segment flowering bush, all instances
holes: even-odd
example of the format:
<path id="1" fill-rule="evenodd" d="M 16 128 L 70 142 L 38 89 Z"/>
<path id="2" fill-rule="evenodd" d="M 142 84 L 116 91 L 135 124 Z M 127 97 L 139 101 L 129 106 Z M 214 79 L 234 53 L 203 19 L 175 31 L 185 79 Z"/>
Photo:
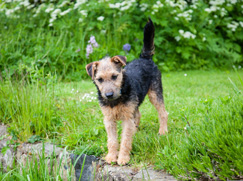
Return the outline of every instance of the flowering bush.
<path id="1" fill-rule="evenodd" d="M 97 60 L 106 55 L 126 54 L 128 61 L 138 57 L 141 50 L 143 37 L 142 30 L 149 16 L 151 17 L 154 22 L 156 30 L 155 39 L 156 52 L 153 60 L 158 64 L 160 69 L 168 70 L 198 69 L 237 65 L 242 65 L 243 61 L 242 56 L 243 24 L 243 2 L 235 0 L 211 0 L 207 1 L 199 0 L 193 0 L 189 1 L 181 0 L 176 1 L 172 0 L 153 0 L 149 2 L 144 0 L 127 0 L 123 1 L 107 0 L 91 1 L 83 0 L 71 1 L 63 0 L 59 1 L 55 0 L 46 1 L 42 0 L 3 0 L 0 4 L 0 31 L 1 39 L 0 62 L 1 78 L 7 75 L 22 74 L 28 74 L 27 70 L 18 73 L 18 67 L 27 67 L 34 64 L 38 68 L 44 67 L 44 72 L 55 71 L 64 78 L 71 79 L 80 79 L 80 74 L 85 77 L 84 65 L 91 61 Z"/>

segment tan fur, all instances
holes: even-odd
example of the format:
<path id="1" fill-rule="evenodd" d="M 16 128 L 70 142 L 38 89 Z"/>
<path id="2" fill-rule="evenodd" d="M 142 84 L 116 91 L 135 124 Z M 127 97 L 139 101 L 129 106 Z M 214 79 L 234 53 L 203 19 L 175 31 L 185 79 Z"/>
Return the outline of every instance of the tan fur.
<path id="1" fill-rule="evenodd" d="M 109 163 L 118 161 L 118 164 L 125 164 L 130 160 L 130 156 L 129 155 L 132 148 L 132 138 L 134 134 L 136 131 L 136 121 L 134 117 L 134 114 L 137 103 L 135 102 L 130 102 L 126 105 L 122 104 L 120 104 L 112 108 L 107 106 L 101 106 L 101 109 L 104 116 L 104 121 L 106 129 L 108 136 L 108 154 L 106 157 L 106 161 Z M 118 152 L 117 150 L 118 148 L 117 131 L 116 124 L 116 120 L 121 120 L 123 121 L 122 125 L 123 129 L 119 155 L 118 160 L 119 161 L 116 160 Z M 137 110 L 137 121 L 139 117 L 140 118 Z"/>
<path id="2" fill-rule="evenodd" d="M 116 121 L 112 120 L 109 120 L 105 117 L 104 121 L 106 130 L 108 137 L 108 145 L 107 143 L 108 149 L 108 153 L 105 159 L 108 163 L 115 162 L 117 161 L 118 153 L 119 144 L 118 141 L 117 136 L 118 138 L 117 131 L 117 126 Z"/>
<path id="3" fill-rule="evenodd" d="M 135 122 L 137 129 L 139 126 L 140 122 L 141 114 L 138 109 L 137 109 L 135 113 Z"/>
<path id="4" fill-rule="evenodd" d="M 162 135 L 166 134 L 168 132 L 167 127 L 168 114 L 167 113 L 165 109 L 163 101 L 159 99 L 155 91 L 149 90 L 148 93 L 149 98 L 150 102 L 154 105 L 157 110 L 159 115 L 159 119 L 160 125 L 159 134 Z"/>
<path id="5" fill-rule="evenodd" d="M 125 104 L 120 104 L 112 108 L 107 106 L 101 106 L 101 109 L 103 114 L 107 119 L 112 120 L 127 120 L 134 119 L 134 114 L 137 103 L 135 102 L 129 102 L 128 104 L 124 105 Z"/>
<path id="6" fill-rule="evenodd" d="M 120 148 L 119 155 L 117 163 L 120 164 L 126 164 L 130 159 L 130 152 L 132 148 L 132 140 L 134 133 L 135 135 L 136 129 L 135 120 L 133 119 L 129 119 L 131 120 L 124 120 L 122 123 L 122 129 L 123 127 L 122 136 L 121 144 Z"/>
<path id="7" fill-rule="evenodd" d="M 107 58 L 104 59 L 100 61 L 97 67 L 97 68 L 94 80 L 96 84 L 99 88 L 101 92 L 103 97 L 105 97 L 105 94 L 112 91 L 113 93 L 114 91 L 114 98 L 116 98 L 120 96 L 120 91 L 122 83 L 123 77 L 123 75 L 117 66 L 119 66 L 112 61 L 112 59 L 107 57 Z M 112 80 L 112 75 L 116 75 L 118 76 L 116 80 Z M 105 81 L 101 83 L 97 79 L 101 78 Z"/>

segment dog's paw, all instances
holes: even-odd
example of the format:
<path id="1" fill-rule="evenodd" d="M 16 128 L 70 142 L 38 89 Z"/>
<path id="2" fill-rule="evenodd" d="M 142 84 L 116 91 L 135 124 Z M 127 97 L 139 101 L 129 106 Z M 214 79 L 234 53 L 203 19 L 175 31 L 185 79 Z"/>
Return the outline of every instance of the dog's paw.
<path id="1" fill-rule="evenodd" d="M 167 127 L 166 129 L 164 129 L 160 128 L 159 131 L 159 135 L 164 135 L 168 133 Z"/>
<path id="2" fill-rule="evenodd" d="M 106 162 L 110 164 L 113 162 L 117 162 L 117 154 L 110 153 L 109 152 L 105 158 Z"/>
<path id="3" fill-rule="evenodd" d="M 117 160 L 118 165 L 124 165 L 128 163 L 130 159 L 130 156 L 128 155 L 119 155 L 118 162 Z"/>

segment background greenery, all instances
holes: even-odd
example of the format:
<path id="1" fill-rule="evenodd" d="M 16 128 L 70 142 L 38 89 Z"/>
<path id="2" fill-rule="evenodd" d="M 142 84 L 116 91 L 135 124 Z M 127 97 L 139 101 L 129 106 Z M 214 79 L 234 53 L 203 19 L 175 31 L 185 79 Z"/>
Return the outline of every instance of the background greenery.
<path id="1" fill-rule="evenodd" d="M 112 56 L 117 54 L 126 55 L 129 61 L 137 57 L 141 51 L 143 35 L 143 28 L 149 16 L 151 17 L 154 22 L 156 29 L 155 41 L 156 49 L 154 60 L 158 65 L 160 69 L 167 71 L 171 70 L 204 69 L 220 67 L 242 66 L 243 62 L 242 54 L 243 38 L 243 14 L 242 10 L 243 2 L 235 0 L 212 0 L 208 1 L 196 0 L 189 1 L 181 0 L 177 1 L 169 0 L 154 1 L 136 0 L 127 1 L 101 0 L 54 1 L 44 1 L 38 0 L 34 1 L 22 0 L 3 0 L 0 4 L 0 37 L 1 41 L 0 54 L 0 63 L 1 77 L 17 75 L 26 76 L 36 73 L 36 69 L 44 71 L 45 75 L 51 72 L 56 72 L 60 79 L 73 80 L 79 80 L 87 76 L 84 69 L 85 63 L 97 60 L 106 55 Z M 86 56 L 86 48 L 89 38 L 94 35 L 99 45 L 89 57 L 89 60 Z M 131 49 L 128 53 L 123 51 L 123 45 L 127 43 L 131 44 Z"/>
<path id="2" fill-rule="evenodd" d="M 88 63 L 99 59 L 106 55 L 126 55 L 129 61 L 138 57 L 142 47 L 143 34 L 142 30 L 149 15 L 154 22 L 156 29 L 155 41 L 156 49 L 154 60 L 163 73 L 164 92 L 166 109 L 169 113 L 169 134 L 165 136 L 158 136 L 159 123 L 156 111 L 146 98 L 140 109 L 142 113 L 142 118 L 140 128 L 134 138 L 130 164 L 136 167 L 155 165 L 157 169 L 163 169 L 180 179 L 222 179 L 243 179 L 243 103 L 242 91 L 243 87 L 242 57 L 243 21 L 242 10 L 243 2 L 234 0 L 214 0 L 204 1 L 196 0 L 188 1 L 180 0 L 176 1 L 168 0 L 155 1 L 135 0 L 118 2 L 109 0 L 91 1 L 80 0 L 76 1 L 49 1 L 5 0 L 0 2 L 0 122 L 7 124 L 14 143 L 31 142 L 42 140 L 51 140 L 60 146 L 79 154 L 85 149 L 87 154 L 92 154 L 102 157 L 107 153 L 107 137 L 97 99 L 95 87 L 90 80 L 86 81 L 87 74 L 84 67 Z M 10 180 L 20 175 L 22 179 L 28 179 L 29 172 L 23 173 L 23 166 L 16 164 L 16 168 L 6 173 L 0 172 L 0 178 L 6 178 Z M 93 35 L 99 45 L 92 52 L 87 59 L 86 55 L 88 42 Z M 33 174 L 37 171 L 36 163 L 30 164 L 29 169 Z M 128 42 L 131 46 L 131 51 L 124 51 L 122 46 Z M 52 180 L 56 178 L 51 176 L 46 180 Z M 121 133 L 121 126 L 119 122 L 119 133 Z M 47 166 L 43 163 L 43 170 Z"/>

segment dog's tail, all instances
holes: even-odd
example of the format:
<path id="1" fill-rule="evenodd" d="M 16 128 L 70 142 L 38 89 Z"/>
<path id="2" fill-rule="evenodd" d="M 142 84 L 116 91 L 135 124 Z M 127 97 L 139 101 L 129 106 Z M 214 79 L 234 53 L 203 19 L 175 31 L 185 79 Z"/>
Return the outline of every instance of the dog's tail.
<path id="1" fill-rule="evenodd" d="M 154 53 L 154 48 L 155 50 L 154 43 L 154 31 L 155 31 L 153 23 L 151 19 L 149 17 L 149 19 L 147 23 L 144 28 L 144 37 L 143 41 L 144 43 L 142 51 L 140 55 L 140 58 L 151 59 Z"/>

